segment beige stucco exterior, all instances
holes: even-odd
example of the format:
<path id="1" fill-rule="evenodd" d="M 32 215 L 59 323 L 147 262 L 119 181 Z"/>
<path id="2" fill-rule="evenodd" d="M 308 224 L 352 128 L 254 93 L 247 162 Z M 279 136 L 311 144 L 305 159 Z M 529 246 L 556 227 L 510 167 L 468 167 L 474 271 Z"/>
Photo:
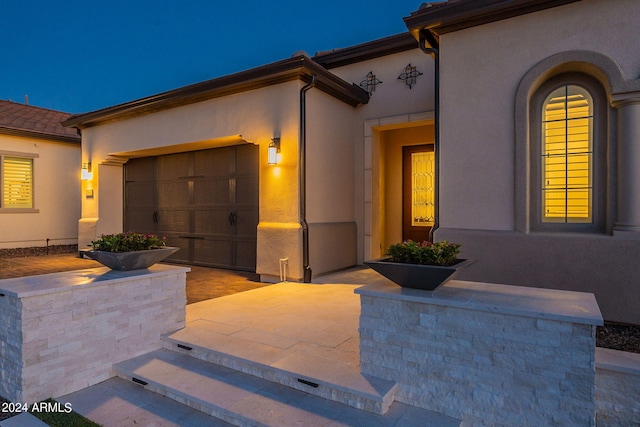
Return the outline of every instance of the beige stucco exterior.
<path id="1" fill-rule="evenodd" d="M 78 233 L 77 221 L 80 216 L 80 173 L 81 163 L 80 158 L 81 150 L 78 143 L 57 142 L 39 138 L 0 134 L 0 152 L 18 156 L 33 157 L 34 203 L 34 208 L 28 210 L 0 209 L 0 249 L 9 248 L 42 247 L 49 245 L 76 245 Z"/>
<path id="2" fill-rule="evenodd" d="M 354 210 L 357 226 L 358 263 L 382 256 L 387 244 L 401 241 L 396 232 L 387 231 L 387 227 L 396 228 L 401 226 L 401 216 L 399 211 L 385 213 L 384 193 L 394 191 L 399 195 L 401 188 L 394 188 L 390 183 L 387 188 L 383 172 L 385 144 L 384 139 L 384 131 L 415 126 L 420 123 L 433 123 L 434 113 L 434 64 L 430 57 L 417 48 L 412 50 L 330 70 L 346 80 L 358 83 L 365 79 L 368 72 L 372 71 L 383 83 L 377 86 L 368 104 L 358 107 L 353 118 L 354 135 L 353 146 L 355 151 L 354 182 L 356 189 L 354 200 Z M 411 88 L 398 78 L 408 64 L 415 66 L 422 74 Z M 388 162 L 388 166 L 396 169 L 402 167 L 396 162 Z M 416 145 L 416 141 L 409 140 L 396 146 L 407 145 Z M 395 238 L 393 242 L 388 242 L 391 235 Z"/>
<path id="3" fill-rule="evenodd" d="M 636 214 L 638 203 L 637 161 L 633 160 L 640 134 L 637 130 L 637 78 L 640 74 L 640 33 L 636 30 L 640 17 L 640 4 L 633 0 L 600 1 L 585 0 L 443 34 L 439 38 L 441 92 L 440 113 L 441 156 L 440 191 L 440 228 L 436 233 L 436 240 L 445 239 L 462 243 L 465 256 L 478 260 L 461 277 L 467 279 L 593 292 L 606 319 L 640 324 L 640 291 L 634 266 L 640 257 L 640 244 Z M 534 232 L 531 228 L 529 161 L 529 98 L 542 83 L 562 72 L 584 73 L 599 80 L 607 92 L 608 103 L 606 194 L 606 230 L 602 233 Z M 616 99 L 626 100 L 623 106 Z"/>
<path id="4" fill-rule="evenodd" d="M 609 2 L 586 0 L 443 35 L 441 39 L 441 130 L 443 163 L 447 164 L 441 175 L 442 194 L 456 191 L 457 197 L 445 197 L 441 202 L 441 227 L 511 230 L 515 229 L 513 208 L 515 191 L 513 178 L 514 138 L 515 131 L 514 104 L 518 85 L 528 71 L 539 62 L 555 54 L 577 50 L 598 52 L 610 57 L 619 67 L 626 79 L 635 79 L 640 73 L 640 56 L 630 52 L 637 52 L 640 45 L 640 33 L 636 30 L 640 17 L 640 7 L 634 0 Z M 483 175 L 483 180 L 469 180 L 455 171 L 465 170 L 470 176 Z M 501 165 L 487 171 L 486 164 Z M 473 204 L 474 210 L 466 209 Z"/>
<path id="5" fill-rule="evenodd" d="M 306 82 L 296 80 L 103 124 L 83 129 L 83 162 L 92 161 L 94 175 L 92 180 L 84 183 L 85 187 L 94 189 L 94 198 L 83 198 L 81 219 L 79 223 L 80 246 L 84 246 L 100 234 L 121 231 L 123 226 L 123 166 L 130 157 L 148 156 L 250 142 L 260 146 L 259 196 L 260 220 L 257 230 L 257 273 L 266 281 L 278 280 L 280 276 L 280 259 L 288 259 L 288 280 L 301 280 L 303 276 L 303 236 L 300 214 L 300 192 L 298 180 L 298 161 L 300 138 L 300 93 Z M 306 91 L 306 219 L 309 229 L 309 263 L 314 275 L 350 266 L 370 257 L 370 251 L 365 251 L 365 236 L 371 228 L 365 217 L 364 203 L 366 182 L 365 163 L 371 164 L 370 151 L 365 149 L 366 121 L 375 118 L 380 125 L 391 124 L 396 128 L 410 125 L 412 114 L 421 114 L 433 108 L 433 63 L 418 48 L 411 50 L 337 68 L 330 71 L 348 82 L 359 84 L 371 70 L 383 81 L 376 89 L 368 104 L 354 107 L 316 88 Z M 409 63 L 417 66 L 422 74 L 411 89 L 397 78 Z M 280 162 L 276 165 L 267 165 L 267 146 L 275 136 L 281 139 Z"/>

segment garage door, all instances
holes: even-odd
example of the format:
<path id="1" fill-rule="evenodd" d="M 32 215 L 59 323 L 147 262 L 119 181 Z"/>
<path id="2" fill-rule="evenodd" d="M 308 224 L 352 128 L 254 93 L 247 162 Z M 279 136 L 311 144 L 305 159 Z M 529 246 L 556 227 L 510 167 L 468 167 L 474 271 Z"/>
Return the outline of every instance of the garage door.
<path id="1" fill-rule="evenodd" d="M 199 265 L 255 271 L 256 259 L 256 236 L 258 220 L 258 147 L 251 144 L 129 160 L 125 166 L 125 230 L 154 233 L 166 237 L 168 245 L 182 248 L 168 260 Z"/>

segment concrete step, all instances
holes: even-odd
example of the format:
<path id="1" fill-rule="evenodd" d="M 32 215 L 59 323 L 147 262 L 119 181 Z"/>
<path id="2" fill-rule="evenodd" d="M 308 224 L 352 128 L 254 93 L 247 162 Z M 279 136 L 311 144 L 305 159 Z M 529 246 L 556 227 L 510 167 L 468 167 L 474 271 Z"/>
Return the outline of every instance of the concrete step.
<path id="1" fill-rule="evenodd" d="M 146 391 L 160 394 L 213 417 L 237 426 L 290 426 L 294 425 L 315 426 L 436 426 L 440 427 L 459 426 L 460 421 L 429 411 L 396 402 L 392 404 L 385 415 L 376 414 L 313 395 L 232 369 L 206 362 L 177 352 L 162 349 L 113 365 L 117 375 L 134 383 Z"/>
<path id="2" fill-rule="evenodd" d="M 326 354 L 320 357 L 308 352 L 301 353 L 258 342 L 253 339 L 246 339 L 193 327 L 188 327 L 163 338 L 163 345 L 166 349 L 245 373 L 317 396 L 378 414 L 384 414 L 394 401 L 397 383 L 375 377 L 363 375 L 360 371 L 358 360 L 346 361 L 338 357 L 332 358 Z"/>
<path id="3" fill-rule="evenodd" d="M 56 398 L 57 401 L 71 404 L 74 411 L 104 427 L 121 427 L 125 426 L 138 427 L 229 427 L 233 425 L 215 418 L 159 394 L 146 390 L 139 385 L 123 378 L 114 377 L 105 381 L 67 395 Z M 11 426 L 22 427 L 23 423 Z"/>

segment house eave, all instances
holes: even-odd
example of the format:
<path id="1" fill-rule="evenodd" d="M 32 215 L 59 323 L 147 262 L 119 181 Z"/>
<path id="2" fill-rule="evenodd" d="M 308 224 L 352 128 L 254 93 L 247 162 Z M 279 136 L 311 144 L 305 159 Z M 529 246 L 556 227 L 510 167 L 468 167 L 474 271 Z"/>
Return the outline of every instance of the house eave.
<path id="1" fill-rule="evenodd" d="M 60 142 L 76 144 L 80 144 L 81 140 L 80 136 L 75 137 L 63 135 L 58 135 L 47 133 L 43 133 L 35 131 L 31 131 L 22 129 L 14 128 L 4 126 L 0 126 L 0 134 L 3 135 L 17 136 L 21 137 L 32 138 L 56 142 Z"/>
<path id="2" fill-rule="evenodd" d="M 450 0 L 448 3 L 434 4 L 428 7 L 422 8 L 414 12 L 408 17 L 403 18 L 406 26 L 417 41 L 421 31 L 429 31 L 437 43 L 441 35 L 522 15 L 547 9 L 572 3 L 581 0 Z"/>
<path id="3" fill-rule="evenodd" d="M 306 56 L 302 55 L 252 69 L 202 82 L 92 112 L 73 116 L 61 123 L 64 126 L 82 129 L 119 120 L 147 114 L 261 88 L 294 80 L 310 81 L 312 75 L 316 74 L 318 89 L 353 107 L 367 103 L 369 99 L 368 93 L 356 85 L 348 83 L 333 74 Z"/>
<path id="4" fill-rule="evenodd" d="M 418 48 L 416 41 L 409 32 L 406 32 L 350 47 L 324 52 L 317 53 L 312 59 L 325 68 L 330 69 L 381 57 Z"/>

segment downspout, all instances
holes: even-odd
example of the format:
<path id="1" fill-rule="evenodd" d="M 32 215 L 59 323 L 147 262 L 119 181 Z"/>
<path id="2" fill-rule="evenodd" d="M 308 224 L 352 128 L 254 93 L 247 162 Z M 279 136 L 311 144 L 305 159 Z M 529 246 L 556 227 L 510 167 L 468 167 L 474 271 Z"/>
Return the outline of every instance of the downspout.
<path id="1" fill-rule="evenodd" d="M 440 170 L 440 94 L 439 77 L 440 73 L 439 56 L 439 44 L 433 35 L 427 30 L 420 31 L 419 42 L 420 47 L 423 52 L 430 55 L 435 60 L 434 93 L 434 119 L 435 123 L 434 130 L 434 158 L 435 164 L 434 189 L 434 222 L 433 226 L 429 232 L 429 241 L 434 242 L 434 233 L 439 227 L 439 192 Z M 428 42 L 430 47 L 426 47 Z"/>
<path id="2" fill-rule="evenodd" d="M 300 217 L 300 224 L 302 229 L 303 269 L 303 283 L 311 283 L 312 271 L 309 264 L 309 246 L 308 225 L 306 219 L 306 92 L 315 86 L 316 82 L 316 74 L 313 74 L 310 83 L 306 84 L 300 91 L 300 114 L 299 159 L 299 197 L 300 203 L 299 207 Z"/>

